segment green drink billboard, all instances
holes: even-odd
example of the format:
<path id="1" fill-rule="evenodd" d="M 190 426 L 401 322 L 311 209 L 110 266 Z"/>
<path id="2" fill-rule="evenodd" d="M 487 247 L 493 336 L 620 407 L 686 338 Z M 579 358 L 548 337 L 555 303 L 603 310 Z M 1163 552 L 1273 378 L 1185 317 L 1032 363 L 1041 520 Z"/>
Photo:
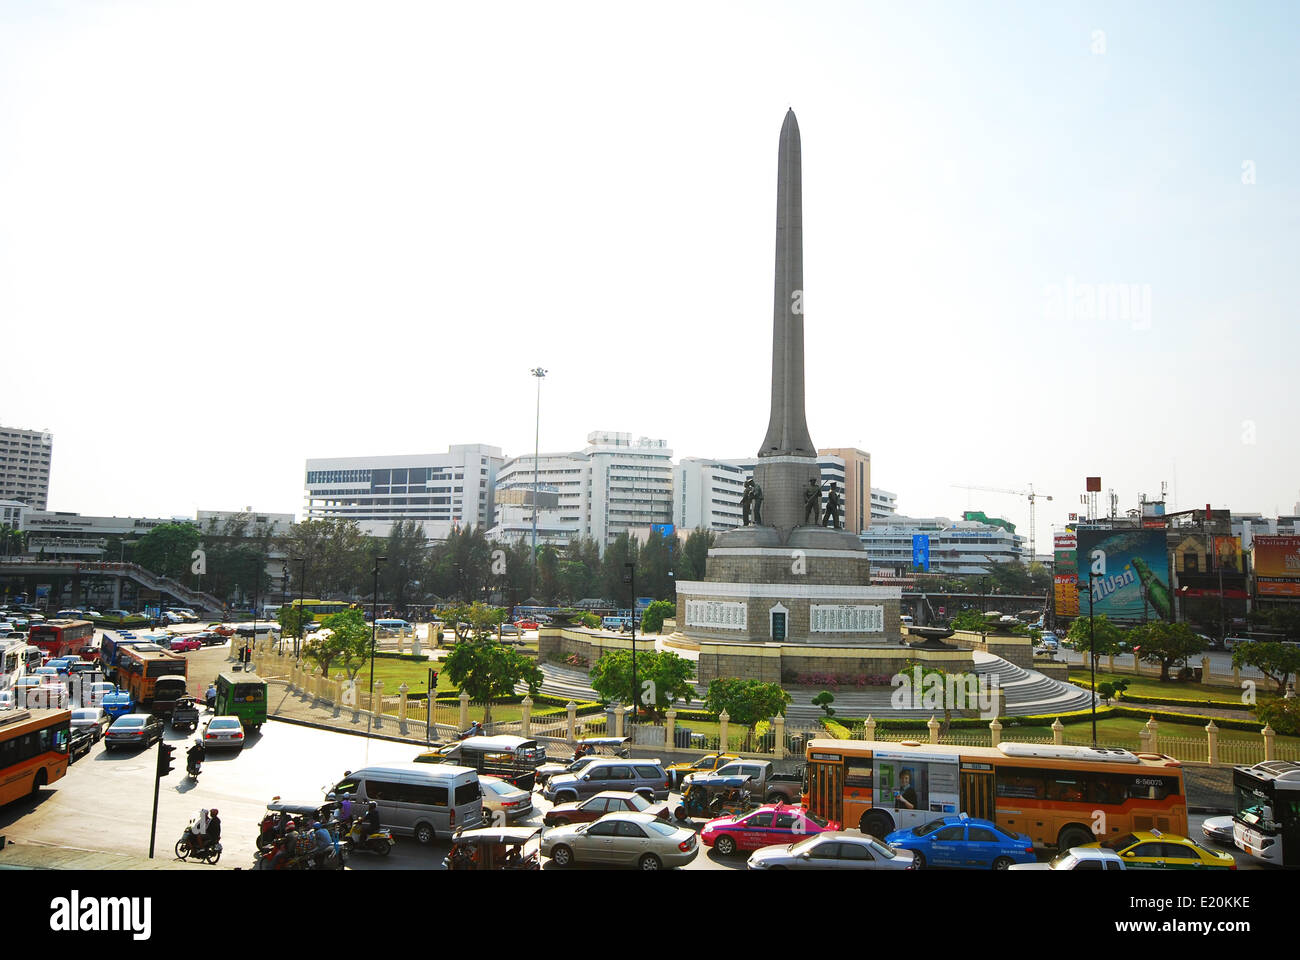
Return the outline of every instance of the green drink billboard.
<path id="1" fill-rule="evenodd" d="M 1120 530 L 1081 527 L 1077 530 L 1079 598 L 1081 615 L 1105 615 L 1114 621 L 1139 622 L 1155 619 L 1173 619 L 1165 530 L 1124 529 Z"/>

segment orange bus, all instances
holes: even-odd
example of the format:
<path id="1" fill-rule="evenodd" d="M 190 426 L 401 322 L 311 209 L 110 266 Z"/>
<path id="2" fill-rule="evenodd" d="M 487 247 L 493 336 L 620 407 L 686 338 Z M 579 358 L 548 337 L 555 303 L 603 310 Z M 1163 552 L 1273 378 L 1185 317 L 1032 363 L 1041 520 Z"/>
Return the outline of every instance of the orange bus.
<path id="1" fill-rule="evenodd" d="M 132 647 L 122 647 L 120 653 L 118 667 L 118 682 L 131 696 L 136 704 L 152 703 L 157 696 L 164 700 L 172 701 L 185 692 L 185 680 L 187 669 L 187 660 L 183 656 L 162 650 L 143 650 Z M 159 681 L 165 679 L 166 691 L 159 689 Z"/>
<path id="2" fill-rule="evenodd" d="M 29 643 L 40 648 L 45 659 L 56 657 L 77 656 L 84 658 L 92 646 L 94 635 L 94 626 L 91 622 L 83 620 L 55 620 L 33 624 L 30 628 L 28 638 Z"/>
<path id="3" fill-rule="evenodd" d="M 1187 807 L 1181 763 L 1161 754 L 1135 754 L 1123 749 L 1004 742 L 995 747 L 948 746 L 912 741 L 893 742 L 815 739 L 806 746 L 808 802 L 810 812 L 883 839 L 890 831 L 920 826 L 940 816 L 960 814 L 993 821 L 1010 832 L 1029 834 L 1037 847 L 1063 849 L 1135 831 L 1155 829 L 1177 835 L 1187 835 Z"/>
<path id="4" fill-rule="evenodd" d="M 69 757 L 70 710 L 26 709 L 0 712 L 0 807 L 23 797 L 36 794 L 42 787 L 62 778 L 67 772 Z"/>

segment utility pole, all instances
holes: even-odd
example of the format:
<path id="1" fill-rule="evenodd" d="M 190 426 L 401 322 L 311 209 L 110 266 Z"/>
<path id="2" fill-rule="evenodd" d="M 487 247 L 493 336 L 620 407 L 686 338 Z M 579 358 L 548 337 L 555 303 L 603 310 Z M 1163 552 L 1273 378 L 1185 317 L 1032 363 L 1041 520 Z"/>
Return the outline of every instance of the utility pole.
<path id="1" fill-rule="evenodd" d="M 539 473 L 540 448 L 539 444 L 540 432 L 540 390 L 541 382 L 548 372 L 544 368 L 536 367 L 529 372 L 537 379 L 537 393 L 535 427 L 535 442 L 533 504 L 532 517 L 531 562 L 530 593 L 536 594 L 537 552 L 537 544 Z"/>

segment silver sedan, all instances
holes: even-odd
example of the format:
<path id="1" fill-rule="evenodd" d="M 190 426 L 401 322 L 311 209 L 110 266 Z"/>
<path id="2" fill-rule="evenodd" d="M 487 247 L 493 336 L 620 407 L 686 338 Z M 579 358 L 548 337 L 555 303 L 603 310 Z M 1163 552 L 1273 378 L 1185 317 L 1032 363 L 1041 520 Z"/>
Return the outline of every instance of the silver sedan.
<path id="1" fill-rule="evenodd" d="M 834 870 L 910 870 L 916 867 L 912 851 L 894 848 L 872 837 L 838 831 L 829 831 L 814 835 L 796 843 L 763 847 L 750 855 L 747 865 L 750 870 L 801 869 Z"/>
<path id="2" fill-rule="evenodd" d="M 575 863 L 632 866 L 645 870 L 655 870 L 687 865 L 699 854 L 699 844 L 695 832 L 666 822 L 648 813 L 630 812 L 607 813 L 595 822 L 552 828 L 543 835 L 541 853 L 560 867 L 567 867 Z"/>

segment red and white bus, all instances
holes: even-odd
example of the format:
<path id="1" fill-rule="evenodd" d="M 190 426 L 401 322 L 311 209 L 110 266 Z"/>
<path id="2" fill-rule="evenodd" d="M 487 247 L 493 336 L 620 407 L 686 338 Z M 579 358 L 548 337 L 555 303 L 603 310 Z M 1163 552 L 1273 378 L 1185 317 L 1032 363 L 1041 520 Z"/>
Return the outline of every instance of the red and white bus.
<path id="1" fill-rule="evenodd" d="M 91 622 L 83 620 L 54 620 L 31 625 L 27 642 L 40 648 L 45 659 L 54 657 L 77 656 L 85 658 L 92 649 L 95 629 Z"/>
<path id="2" fill-rule="evenodd" d="M 23 797 L 35 794 L 42 788 L 60 779 L 66 774 L 69 761 L 70 710 L 26 709 L 0 712 L 0 807 Z"/>

